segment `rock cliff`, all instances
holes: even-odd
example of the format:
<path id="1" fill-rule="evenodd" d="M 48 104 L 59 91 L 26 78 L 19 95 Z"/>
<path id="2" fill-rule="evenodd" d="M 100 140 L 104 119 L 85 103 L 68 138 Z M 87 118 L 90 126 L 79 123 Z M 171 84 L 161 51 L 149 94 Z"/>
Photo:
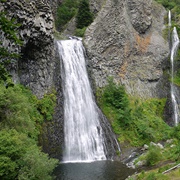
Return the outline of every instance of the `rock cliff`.
<path id="1" fill-rule="evenodd" d="M 168 86 L 164 89 L 164 83 L 163 70 L 166 64 L 169 53 L 169 49 L 168 42 L 163 38 L 164 18 L 167 14 L 164 8 L 151 0 L 107 0 L 102 7 L 93 23 L 88 28 L 85 34 L 84 43 L 87 50 L 93 78 L 95 82 L 96 87 L 102 87 L 106 85 L 108 76 L 112 76 L 116 82 L 118 82 L 125 86 L 128 93 L 134 95 L 146 98 L 151 97 L 160 97 L 166 95 Z"/>
<path id="2" fill-rule="evenodd" d="M 53 1 L 31 0 L 7 0 L 7 3 L 0 4 L 1 10 L 5 10 L 10 18 L 16 17 L 17 22 L 21 24 L 18 30 L 18 34 L 19 38 L 23 41 L 23 47 L 16 47 L 9 42 L 5 37 L 2 37 L 3 45 L 14 50 L 20 54 L 19 60 L 11 68 L 11 73 L 15 82 L 20 83 L 30 88 L 35 95 L 39 98 L 42 98 L 45 93 L 51 92 L 52 88 L 57 90 L 57 104 L 54 116 L 53 121 L 44 123 L 42 133 L 40 137 L 39 141 L 45 152 L 49 153 L 53 157 L 57 157 L 62 152 L 63 136 L 63 103 L 61 89 L 60 70 L 59 57 L 57 57 L 53 34 L 54 22 L 50 4 L 49 3 Z"/>
<path id="3" fill-rule="evenodd" d="M 53 59 L 54 53 L 54 48 L 53 43 L 54 45 L 53 30 L 53 18 L 50 6 L 42 1 L 37 0 L 33 1 L 23 1 L 25 0 L 17 1 L 7 0 L 7 2 L 2 4 L 5 11 L 7 11 L 9 18 L 16 18 L 17 22 L 21 24 L 18 30 L 19 37 L 23 42 L 23 47 L 18 47 L 18 51 L 21 55 L 21 57 L 17 63 L 14 69 L 12 69 L 14 81 L 19 82 L 30 88 L 33 92 L 35 94 L 40 98 L 52 88 L 53 78 L 54 63 Z M 9 46 L 8 40 L 4 39 L 3 43 Z"/>

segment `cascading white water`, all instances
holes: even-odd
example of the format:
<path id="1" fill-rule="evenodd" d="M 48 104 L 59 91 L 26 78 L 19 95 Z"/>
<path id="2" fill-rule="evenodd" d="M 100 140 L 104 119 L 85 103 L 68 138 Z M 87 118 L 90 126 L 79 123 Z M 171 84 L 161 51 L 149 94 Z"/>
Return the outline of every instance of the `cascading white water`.
<path id="1" fill-rule="evenodd" d="M 169 9 L 168 16 L 168 26 L 171 27 L 171 11 Z"/>
<path id="2" fill-rule="evenodd" d="M 172 40 L 171 55 L 170 60 L 171 58 L 171 74 L 172 78 L 171 89 L 171 96 L 173 108 L 174 117 L 173 118 L 175 124 L 176 126 L 179 122 L 180 114 L 179 115 L 178 100 L 178 96 L 176 94 L 174 83 L 174 59 L 178 48 L 179 42 L 179 40 L 177 32 L 176 27 L 174 27 L 172 35 Z"/>
<path id="3" fill-rule="evenodd" d="M 61 71 L 63 84 L 64 104 L 64 125 L 65 145 L 65 149 L 63 157 L 63 162 L 86 162 L 98 160 L 104 160 L 106 159 L 102 129 L 99 121 L 95 103 L 91 89 L 90 84 L 87 73 L 84 53 L 84 49 L 81 41 L 73 39 L 73 40 L 58 41 L 58 48 L 61 59 Z"/>

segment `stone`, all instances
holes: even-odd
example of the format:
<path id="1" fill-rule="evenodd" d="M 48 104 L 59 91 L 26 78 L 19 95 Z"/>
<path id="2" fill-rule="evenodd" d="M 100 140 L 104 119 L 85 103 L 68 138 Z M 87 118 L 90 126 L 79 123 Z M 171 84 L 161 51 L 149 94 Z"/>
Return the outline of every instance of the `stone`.
<path id="1" fill-rule="evenodd" d="M 165 142 L 169 144 L 173 143 L 174 140 L 173 139 L 169 139 Z"/>
<path id="2" fill-rule="evenodd" d="M 150 146 L 157 146 L 157 144 L 153 142 L 150 142 Z"/>
<path id="3" fill-rule="evenodd" d="M 19 82 L 26 86 L 28 86 L 37 97 L 42 98 L 44 94 L 50 90 L 53 85 L 53 78 L 54 72 L 53 74 L 55 62 L 53 59 L 53 55 L 55 50 L 54 48 L 53 25 L 54 21 L 51 9 L 48 3 L 41 0 L 33 0 L 29 1 L 21 0 L 14 1 L 8 0 L 4 3 L 0 3 L 0 5 L 7 13 L 10 18 L 12 17 L 16 18 L 18 23 L 20 23 L 20 28 L 18 28 L 18 32 L 19 38 L 23 41 L 23 45 L 21 48 L 20 46 L 14 47 L 12 43 L 4 36 L 2 36 L 3 45 L 9 48 L 11 52 L 16 52 L 21 54 L 21 58 L 17 61 L 18 64 L 15 68 L 11 67 L 11 71 L 13 72 L 13 76 L 14 82 Z M 43 71 L 45 72 L 49 72 L 45 78 Z M 47 76 L 52 81 L 47 81 Z M 16 76 L 15 71 L 17 74 Z"/>
<path id="4" fill-rule="evenodd" d="M 145 160 L 143 161 L 139 161 L 136 163 L 136 167 L 140 167 L 146 165 L 146 161 Z"/>
<path id="5" fill-rule="evenodd" d="M 157 146 L 158 147 L 161 149 L 164 149 L 164 146 L 162 144 L 158 143 Z"/>
<path id="6" fill-rule="evenodd" d="M 169 48 L 168 41 L 163 37 L 164 23 L 164 18 L 167 14 L 166 10 L 161 6 L 152 0 L 143 1 L 141 0 L 134 1 L 122 0 L 111 1 L 113 0 L 106 0 L 93 23 L 87 28 L 83 42 L 86 48 L 89 61 L 90 72 L 96 88 L 103 87 L 107 84 L 107 80 L 109 76 L 113 77 L 115 82 L 125 86 L 126 90 L 129 94 L 144 98 L 159 97 L 166 97 L 169 91 L 169 87 L 164 79 L 163 70 L 168 63 Z"/>
<path id="7" fill-rule="evenodd" d="M 143 149 L 145 150 L 149 149 L 149 146 L 145 144 L 144 143 Z"/>

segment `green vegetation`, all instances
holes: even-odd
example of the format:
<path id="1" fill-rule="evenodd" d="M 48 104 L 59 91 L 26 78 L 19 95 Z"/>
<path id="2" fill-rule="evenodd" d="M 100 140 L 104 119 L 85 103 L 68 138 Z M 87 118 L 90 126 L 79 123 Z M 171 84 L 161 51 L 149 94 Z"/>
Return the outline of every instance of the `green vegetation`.
<path id="1" fill-rule="evenodd" d="M 89 1 L 87 0 L 81 0 L 79 4 L 79 7 L 77 15 L 77 28 L 81 29 L 88 26 L 91 22 L 92 24 L 93 19 L 93 15 L 90 11 L 89 6 Z"/>
<path id="2" fill-rule="evenodd" d="M 37 108 L 43 117 L 45 121 L 46 119 L 47 121 L 52 120 L 54 112 L 54 110 L 56 103 L 56 98 L 55 91 L 50 94 L 45 94 L 43 98 L 39 100 L 37 100 Z"/>
<path id="3" fill-rule="evenodd" d="M 48 158 L 48 155 L 40 151 L 42 150 L 37 146 L 38 142 L 38 136 L 40 132 L 40 127 L 44 120 L 51 120 L 53 112 L 53 108 L 55 104 L 55 94 L 46 95 L 43 99 L 39 100 L 27 89 L 20 85 L 15 85 L 6 89 L 1 83 L 0 85 L 0 168 L 0 179 L 51 179 L 51 174 L 53 170 L 57 163 L 57 160 Z"/>
<path id="4" fill-rule="evenodd" d="M 166 170 L 171 167 L 172 167 L 180 162 L 180 124 L 176 127 L 169 127 L 163 120 L 163 115 L 166 99 L 155 99 L 155 98 L 144 100 L 137 98 L 129 96 L 125 93 L 124 87 L 115 84 L 111 78 L 110 78 L 106 87 L 99 89 L 97 94 L 97 98 L 99 105 L 103 111 L 110 121 L 113 129 L 115 133 L 120 137 L 118 139 L 122 145 L 123 141 L 127 144 L 128 141 L 131 146 L 141 146 L 148 143 L 149 147 L 148 150 L 135 161 L 135 164 L 140 161 L 145 162 L 145 165 L 150 167 L 159 166 L 157 172 L 152 171 L 144 173 L 144 171 L 137 175 L 135 178 L 131 177 L 130 179 L 148 180 L 155 179 L 165 179 L 169 180 L 171 176 L 162 174 Z M 149 142 L 158 142 L 163 140 L 164 144 L 164 148 L 162 149 L 158 146 L 152 144 Z M 164 166 L 168 162 L 174 162 L 174 164 Z M 179 170 L 174 175 L 175 177 L 179 177 Z"/>
<path id="5" fill-rule="evenodd" d="M 57 8 L 57 12 L 56 27 L 59 31 L 62 31 L 65 24 L 69 23 L 67 22 L 69 21 L 75 16 L 78 10 L 78 4 L 79 0 L 64 0 L 62 4 Z"/>
<path id="6" fill-rule="evenodd" d="M 4 47 L 2 41 L 0 41 L 0 82 L 4 82 L 6 86 L 6 87 L 11 86 L 13 86 L 13 84 L 11 80 L 11 76 L 9 74 L 6 68 L 9 64 L 11 64 L 15 62 L 19 56 L 15 53 L 10 51 L 7 47 Z M 16 31 L 20 24 L 17 23 L 15 19 L 8 19 L 5 12 L 1 11 L 0 14 L 0 29 L 3 31 L 4 35 L 5 38 L 12 43 L 13 43 L 18 46 L 18 45 L 22 45 L 22 41 L 18 38 Z M 0 0 L 1 3 L 3 3 L 6 1 L 4 0 Z"/>
<path id="7" fill-rule="evenodd" d="M 57 11 L 56 26 L 56 28 L 60 31 L 62 31 L 65 27 L 65 26 L 73 17 L 76 18 L 76 26 L 77 28 L 75 34 L 77 36 L 83 37 L 86 29 L 89 24 L 93 21 L 93 15 L 90 11 L 89 5 L 89 1 L 87 0 L 76 0 L 74 1 L 70 0 L 66 0 L 58 7 Z"/>
<path id="8" fill-rule="evenodd" d="M 86 27 L 85 27 L 81 29 L 76 29 L 75 34 L 75 36 L 82 37 L 83 37 L 86 30 Z"/>
<path id="9" fill-rule="evenodd" d="M 153 166 L 154 165 L 161 160 L 162 160 L 162 156 L 160 148 L 155 146 L 151 146 L 149 150 L 148 151 L 147 155 L 146 156 L 147 165 L 149 166 Z"/>
<path id="10" fill-rule="evenodd" d="M 50 179 L 49 173 L 51 173 L 56 163 L 56 161 L 52 159 L 49 159 L 47 155 L 41 152 L 39 147 L 37 145 L 37 141 L 40 129 L 39 130 L 39 126 L 43 121 L 44 117 L 41 115 L 44 109 L 47 110 L 47 100 L 52 102 L 54 99 L 51 94 L 48 98 L 48 96 L 41 100 L 37 100 L 37 98 L 30 93 L 30 91 L 19 85 L 16 85 L 12 88 L 6 89 L 2 84 L 0 87 L 0 154 L 1 164 L 0 177 L 3 179 L 14 179 L 18 176 L 19 179 L 40 179 L 44 177 L 43 179 Z M 39 112 L 37 107 L 41 107 Z M 53 107 L 51 103 L 48 105 Z"/>
<path id="11" fill-rule="evenodd" d="M 161 173 L 168 169 L 174 166 L 172 163 L 171 165 L 166 165 L 161 168 L 159 168 L 145 172 L 143 171 L 135 176 L 132 177 L 127 180 L 178 180 L 180 176 L 180 170 L 178 169 L 176 169 L 168 173 L 164 174 Z"/>
<path id="12" fill-rule="evenodd" d="M 117 85 L 110 79 L 108 85 L 103 89 L 99 90 L 97 95 L 97 99 L 101 108 L 106 116 L 107 116 L 111 123 L 115 133 L 119 135 L 119 141 L 121 142 L 128 141 L 131 145 L 136 146 L 140 146 L 144 144 L 152 141 L 156 142 L 160 140 L 164 140 L 170 138 L 171 129 L 163 120 L 163 110 L 165 105 L 166 99 L 155 99 L 143 100 L 137 99 L 133 97 L 128 97 L 123 87 L 119 85 Z"/>

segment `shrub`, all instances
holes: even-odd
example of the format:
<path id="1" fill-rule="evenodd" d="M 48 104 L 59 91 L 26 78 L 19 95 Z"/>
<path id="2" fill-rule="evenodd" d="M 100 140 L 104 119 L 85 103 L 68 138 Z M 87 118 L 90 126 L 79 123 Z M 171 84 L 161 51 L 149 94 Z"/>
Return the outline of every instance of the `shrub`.
<path id="1" fill-rule="evenodd" d="M 56 97 L 55 92 L 50 94 L 45 94 L 43 98 L 37 101 L 37 108 L 42 115 L 43 115 L 45 121 L 46 120 L 52 120 L 53 116 L 56 103 Z"/>
<path id="2" fill-rule="evenodd" d="M 115 110 L 115 111 L 117 115 L 117 123 L 123 127 L 125 128 L 129 123 L 130 125 L 131 119 L 131 110 L 129 106 L 129 100 L 127 95 L 123 86 L 117 85 L 114 83 L 112 78 L 111 77 L 108 81 L 108 85 L 104 88 L 102 96 L 102 102 L 105 103 L 106 106 L 110 107 Z"/>
<path id="3" fill-rule="evenodd" d="M 38 147 L 34 141 L 26 136 L 25 134 L 21 133 L 19 133 L 15 130 L 6 130 L 8 129 L 0 131 L 0 178 L 3 179 L 18 179 L 28 179 L 26 180 L 33 179 L 42 179 L 46 180 L 51 179 L 50 174 L 51 174 L 53 169 L 57 163 L 57 160 L 51 159 L 49 159 L 47 155 L 40 151 Z"/>
<path id="4" fill-rule="evenodd" d="M 149 166 L 153 166 L 154 165 L 162 159 L 162 155 L 160 149 L 160 148 L 153 146 L 149 149 L 147 156 L 146 157 L 147 165 Z"/>
<path id="5" fill-rule="evenodd" d="M 76 29 L 75 36 L 82 37 L 83 37 L 86 30 L 86 27 L 85 27 L 81 29 Z"/>
<path id="6" fill-rule="evenodd" d="M 81 0 L 79 4 L 79 6 L 77 15 L 76 19 L 77 17 L 77 28 L 80 28 L 81 29 L 88 26 L 91 22 L 92 24 L 93 19 L 93 15 L 90 11 L 89 4 L 88 0 Z"/>
<path id="7" fill-rule="evenodd" d="M 50 174 L 58 161 L 51 159 L 47 155 L 40 151 L 40 149 L 37 145 L 38 136 L 40 132 L 40 126 L 44 120 L 50 120 L 54 111 L 55 99 L 56 99 L 54 94 L 46 95 L 44 99 L 39 100 L 27 89 L 20 85 L 15 85 L 6 89 L 1 83 L 0 86 L 0 168 L 0 179 L 47 179 L 47 180 L 51 178 Z M 37 107 L 41 108 L 38 111 Z"/>
<path id="8" fill-rule="evenodd" d="M 78 0 L 66 0 L 57 8 L 57 12 L 56 25 L 57 29 L 60 31 L 63 29 L 64 25 L 68 23 L 69 19 L 70 21 L 72 17 L 73 18 L 77 12 L 78 8 Z"/>
<path id="9" fill-rule="evenodd" d="M 103 112 L 107 117 L 110 121 L 113 129 L 115 133 L 119 135 L 119 141 L 127 141 L 131 143 L 131 145 L 140 146 L 144 144 L 152 141 L 156 142 L 160 140 L 165 140 L 171 137 L 171 128 L 163 121 L 163 117 L 164 107 L 167 99 L 153 99 L 143 100 L 128 96 L 125 91 L 124 87 L 115 84 L 111 78 L 108 81 L 108 85 L 102 89 L 99 89 L 97 93 L 97 100 Z"/>

